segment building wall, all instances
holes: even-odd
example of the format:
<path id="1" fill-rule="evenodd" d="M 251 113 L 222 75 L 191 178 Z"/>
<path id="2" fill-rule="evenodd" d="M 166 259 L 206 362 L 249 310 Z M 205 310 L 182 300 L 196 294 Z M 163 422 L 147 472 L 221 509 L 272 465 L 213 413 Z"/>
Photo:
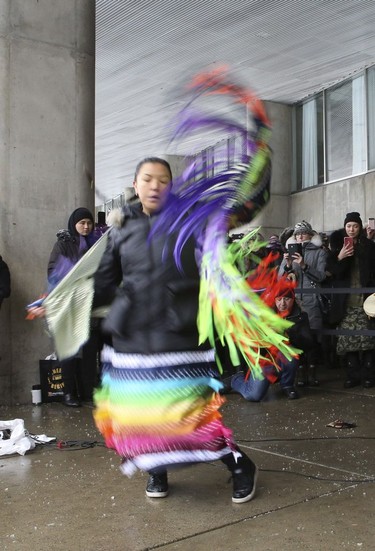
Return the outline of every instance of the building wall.
<path id="1" fill-rule="evenodd" d="M 329 232 L 335 229 L 342 227 L 345 214 L 350 211 L 359 211 L 365 224 L 368 217 L 375 217 L 375 171 L 297 192 L 292 193 L 292 107 L 286 105 L 270 102 L 266 102 L 267 113 L 272 123 L 272 130 L 271 147 L 273 151 L 273 165 L 271 185 L 271 198 L 269 204 L 252 223 L 250 227 L 262 226 L 261 232 L 266 238 L 273 233 L 277 233 L 288 226 L 292 226 L 297 222 L 304 219 L 310 222 L 317 231 Z"/>
<path id="2" fill-rule="evenodd" d="M 0 314 L 0 404 L 29 402 L 31 385 L 39 382 L 39 359 L 53 351 L 53 345 L 41 320 L 25 321 L 25 305 L 34 300 L 46 289 L 46 270 L 48 258 L 58 229 L 66 227 L 69 214 L 79 205 L 94 209 L 94 193 L 86 173 L 94 174 L 94 98 L 95 4 L 90 0 L 67 0 L 63 2 L 11 0 L 1 0 L 0 8 L 0 253 L 9 265 L 12 277 L 12 297 L 5 302 Z"/>
<path id="3" fill-rule="evenodd" d="M 366 223 L 368 217 L 375 217 L 375 171 L 366 174 L 327 184 L 293 194 L 290 198 L 290 215 L 289 220 L 290 224 L 303 219 L 309 221 L 315 230 L 328 232 L 342 227 L 346 212 L 357 211 L 361 214 L 363 222 Z"/>

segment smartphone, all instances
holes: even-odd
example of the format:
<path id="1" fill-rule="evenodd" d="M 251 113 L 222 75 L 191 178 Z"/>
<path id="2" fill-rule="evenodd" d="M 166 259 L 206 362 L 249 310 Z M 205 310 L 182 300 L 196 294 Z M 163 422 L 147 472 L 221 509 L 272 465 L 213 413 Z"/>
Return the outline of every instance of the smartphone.
<path id="1" fill-rule="evenodd" d="M 348 246 L 353 247 L 353 239 L 354 238 L 345 236 L 344 239 L 344 244 L 347 248 Z"/>
<path id="2" fill-rule="evenodd" d="M 375 230 L 375 218 L 368 218 L 368 227 L 374 230 Z"/>
<path id="3" fill-rule="evenodd" d="M 289 244 L 288 245 L 288 252 L 290 256 L 291 256 L 296 253 L 299 253 L 302 257 L 302 252 L 303 252 L 301 243 L 291 243 Z"/>

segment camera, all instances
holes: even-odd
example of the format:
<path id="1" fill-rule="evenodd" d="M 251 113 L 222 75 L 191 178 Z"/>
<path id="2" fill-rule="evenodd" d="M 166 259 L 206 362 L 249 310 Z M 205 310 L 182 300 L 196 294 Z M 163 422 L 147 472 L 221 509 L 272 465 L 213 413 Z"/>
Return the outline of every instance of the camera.
<path id="1" fill-rule="evenodd" d="M 242 233 L 237 233 L 239 234 L 233 234 L 229 235 L 228 240 L 229 244 L 230 243 L 241 240 L 244 236 L 246 234 Z"/>

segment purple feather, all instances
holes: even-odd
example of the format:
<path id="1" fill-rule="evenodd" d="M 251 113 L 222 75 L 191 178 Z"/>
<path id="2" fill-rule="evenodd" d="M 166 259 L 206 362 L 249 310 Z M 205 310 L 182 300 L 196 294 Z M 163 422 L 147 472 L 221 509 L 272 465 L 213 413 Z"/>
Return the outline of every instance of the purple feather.
<path id="1" fill-rule="evenodd" d="M 246 127 L 230 119 L 197 112 L 190 107 L 200 96 L 203 87 L 193 97 L 187 106 L 180 112 L 171 141 L 180 140 L 184 137 L 200 130 L 217 129 L 224 135 L 239 136 L 244 143 L 242 151 L 238 153 L 233 167 L 208 177 L 205 174 L 215 172 L 221 163 L 215 162 L 208 165 L 194 161 L 188 166 L 180 177 L 174 180 L 174 193 L 170 195 L 151 232 L 151 237 L 158 233 L 165 233 L 165 228 L 168 228 L 167 234 L 177 233 L 177 237 L 174 250 L 175 261 L 178 268 L 182 269 L 181 253 L 184 246 L 190 237 L 194 235 L 203 244 L 208 219 L 215 228 L 215 232 L 210 232 L 211 249 L 215 249 L 218 243 L 226 240 L 230 217 L 239 207 L 249 199 L 249 195 L 241 196 L 241 183 L 248 169 L 250 160 L 259 148 L 255 138 L 264 125 L 264 121 L 252 117 L 257 131 L 252 135 L 248 132 Z M 232 153 L 234 157 L 234 147 Z"/>

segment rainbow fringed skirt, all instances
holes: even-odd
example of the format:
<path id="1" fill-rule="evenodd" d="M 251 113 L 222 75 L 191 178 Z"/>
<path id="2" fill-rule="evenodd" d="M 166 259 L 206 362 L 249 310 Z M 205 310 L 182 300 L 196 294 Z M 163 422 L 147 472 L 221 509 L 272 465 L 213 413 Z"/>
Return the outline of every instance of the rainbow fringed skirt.
<path id="1" fill-rule="evenodd" d="M 219 409 L 225 400 L 218 391 L 222 387 L 214 361 L 214 351 L 172 352 L 149 355 L 118 353 L 108 346 L 103 349 L 102 358 L 103 364 L 102 385 L 95 395 L 96 408 L 94 415 L 96 425 L 104 437 L 107 446 L 114 449 L 122 458 L 122 471 L 130 477 L 137 469 L 149 471 L 157 468 L 217 460 L 235 449 L 231 431 L 223 425 Z"/>

